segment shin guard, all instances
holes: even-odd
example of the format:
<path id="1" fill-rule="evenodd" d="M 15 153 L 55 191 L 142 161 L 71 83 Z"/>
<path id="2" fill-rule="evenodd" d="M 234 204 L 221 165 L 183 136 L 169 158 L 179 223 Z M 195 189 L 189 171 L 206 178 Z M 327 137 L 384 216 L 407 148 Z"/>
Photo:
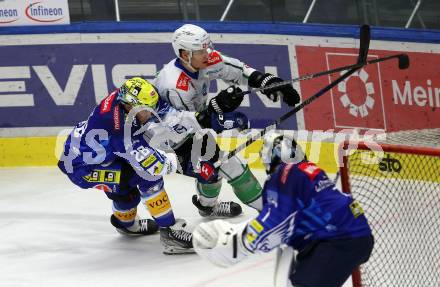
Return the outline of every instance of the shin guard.
<path id="1" fill-rule="evenodd" d="M 261 196 L 262 188 L 258 181 L 252 173 L 246 164 L 243 173 L 237 177 L 228 181 L 228 182 L 232 187 L 234 192 L 241 202 L 255 209 L 260 210 L 262 209 L 262 203 Z"/>

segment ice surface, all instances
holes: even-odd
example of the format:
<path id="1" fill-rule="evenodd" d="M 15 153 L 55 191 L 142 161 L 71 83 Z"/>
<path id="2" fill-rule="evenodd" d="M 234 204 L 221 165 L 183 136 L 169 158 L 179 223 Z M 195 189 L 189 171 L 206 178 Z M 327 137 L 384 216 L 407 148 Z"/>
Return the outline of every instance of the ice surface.
<path id="1" fill-rule="evenodd" d="M 100 191 L 79 189 L 55 168 L 0 168 L 0 287 L 57 287 L 61 286 L 90 287 L 103 286 L 108 287 L 133 286 L 224 287 L 242 287 L 246 286 L 261 287 L 273 286 L 274 253 L 254 256 L 231 268 L 225 269 L 214 266 L 195 255 L 163 255 L 158 235 L 135 238 L 127 238 L 116 232 L 110 223 L 111 201 Z M 191 197 L 194 193 L 194 180 L 180 175 L 166 176 L 165 183 L 176 217 L 181 217 L 194 224 L 202 221 L 191 201 Z M 224 182 L 221 199 L 226 200 L 236 200 L 228 184 Z M 252 217 L 258 214 L 253 210 L 244 206 L 244 215 L 230 221 L 237 222 Z M 259 180 L 263 183 L 264 173 L 258 170 L 256 174 Z M 138 210 L 141 215 L 148 216 L 147 211 L 139 205 Z M 352 286 L 347 283 L 344 287 Z"/>

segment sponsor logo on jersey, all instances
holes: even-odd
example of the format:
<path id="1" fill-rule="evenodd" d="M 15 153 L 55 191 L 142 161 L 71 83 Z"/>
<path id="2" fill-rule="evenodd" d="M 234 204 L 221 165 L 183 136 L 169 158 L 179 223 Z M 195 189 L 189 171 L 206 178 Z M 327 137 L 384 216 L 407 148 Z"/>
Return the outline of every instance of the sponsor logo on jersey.
<path id="1" fill-rule="evenodd" d="M 106 113 L 110 111 L 112 104 L 113 101 L 115 97 L 115 92 L 113 92 L 101 102 L 100 107 L 100 114 Z"/>
<path id="2" fill-rule="evenodd" d="M 108 183 L 112 184 L 121 182 L 120 181 L 120 171 L 114 170 L 93 170 L 89 175 L 83 176 L 84 179 L 89 182 L 97 182 Z"/>
<path id="3" fill-rule="evenodd" d="M 401 162 L 397 159 L 393 158 L 388 154 L 386 154 L 386 155 L 379 163 L 379 170 L 386 172 L 395 172 L 400 173 L 402 166 Z"/>
<path id="4" fill-rule="evenodd" d="M 209 56 L 208 61 L 208 66 L 214 65 L 220 62 L 222 62 L 222 60 L 221 56 L 217 51 L 213 51 Z"/>
<path id="5" fill-rule="evenodd" d="M 159 175 L 162 172 L 163 168 L 163 164 L 161 162 L 157 162 L 154 166 L 153 174 L 155 175 Z"/>
<path id="6" fill-rule="evenodd" d="M 317 193 L 329 187 L 334 187 L 334 185 L 333 181 L 327 178 L 327 179 L 322 180 L 318 181 L 316 185 L 315 186 L 315 190 Z"/>
<path id="7" fill-rule="evenodd" d="M 152 153 L 147 159 L 141 162 L 141 165 L 146 168 L 150 166 L 153 162 L 157 160 L 157 159 Z"/>
<path id="8" fill-rule="evenodd" d="M 190 82 L 190 77 L 183 72 L 182 71 L 178 79 L 176 84 L 176 88 L 184 91 L 188 91 Z"/>
<path id="9" fill-rule="evenodd" d="M 314 179 L 321 171 L 321 169 L 314 164 L 310 162 L 303 162 L 299 164 L 298 163 L 298 168 L 302 171 L 308 176 L 310 180 L 314 180 Z"/>
<path id="10" fill-rule="evenodd" d="M 349 206 L 354 217 L 356 218 L 365 213 L 363 209 L 359 203 L 358 201 L 353 201 Z"/>
<path id="11" fill-rule="evenodd" d="M 120 110 L 119 105 L 117 105 L 114 110 L 113 118 L 114 120 L 114 130 L 119 131 L 121 126 L 120 123 Z"/>

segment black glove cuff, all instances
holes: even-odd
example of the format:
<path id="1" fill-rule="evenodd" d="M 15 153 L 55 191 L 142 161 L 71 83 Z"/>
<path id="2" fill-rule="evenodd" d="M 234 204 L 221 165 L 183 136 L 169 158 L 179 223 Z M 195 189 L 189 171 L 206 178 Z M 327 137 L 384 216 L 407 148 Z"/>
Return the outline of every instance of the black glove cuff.
<path id="1" fill-rule="evenodd" d="M 248 81 L 248 85 L 253 88 L 260 88 L 261 86 L 261 84 L 264 79 L 265 75 L 259 71 L 255 71 L 249 76 Z"/>
<path id="2" fill-rule="evenodd" d="M 218 114 L 223 114 L 223 110 L 219 105 L 217 102 L 216 96 L 209 101 L 208 109 L 212 112 L 214 112 Z"/>
<path id="3" fill-rule="evenodd" d="M 198 122 L 202 128 L 211 128 L 211 116 L 210 111 L 206 110 L 203 111 L 198 113 L 197 112 L 195 116 Z"/>

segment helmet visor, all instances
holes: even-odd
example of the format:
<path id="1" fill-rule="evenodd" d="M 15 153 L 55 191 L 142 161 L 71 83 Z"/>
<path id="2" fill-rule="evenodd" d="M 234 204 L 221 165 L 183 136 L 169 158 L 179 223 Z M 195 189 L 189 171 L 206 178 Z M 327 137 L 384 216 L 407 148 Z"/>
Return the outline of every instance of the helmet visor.
<path id="1" fill-rule="evenodd" d="M 201 46 L 201 49 L 196 50 L 192 51 L 192 54 L 195 56 L 203 55 L 205 54 L 209 54 L 213 52 L 214 51 L 214 47 L 212 42 L 210 41 L 205 43 L 204 42 Z"/>

